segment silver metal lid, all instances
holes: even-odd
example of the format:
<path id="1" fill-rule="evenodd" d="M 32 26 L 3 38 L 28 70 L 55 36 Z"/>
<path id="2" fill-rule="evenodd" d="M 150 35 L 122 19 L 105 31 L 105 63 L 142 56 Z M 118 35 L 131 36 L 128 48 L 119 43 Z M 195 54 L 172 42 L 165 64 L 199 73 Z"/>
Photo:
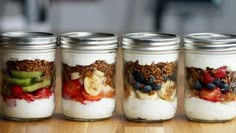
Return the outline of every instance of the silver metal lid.
<path id="1" fill-rule="evenodd" d="M 101 33 L 83 32 L 72 32 L 70 33 L 66 33 L 61 35 L 60 38 L 60 43 L 62 48 L 70 48 L 82 50 L 92 50 L 96 51 L 105 50 L 113 50 L 117 48 L 118 46 L 118 38 L 115 34 L 107 33 Z"/>
<path id="2" fill-rule="evenodd" d="M 180 49 L 180 38 L 175 35 L 171 34 L 160 33 L 142 32 L 144 33 L 129 33 L 122 36 L 122 48 L 125 49 L 141 51 L 155 51 L 172 50 L 176 50 Z"/>
<path id="3" fill-rule="evenodd" d="M 184 38 L 184 49 L 195 50 L 213 51 L 219 51 L 223 50 L 225 51 L 236 50 L 236 36 L 234 35 L 225 34 L 209 33 L 195 33 L 187 35 Z"/>
<path id="4" fill-rule="evenodd" d="M 43 49 L 56 48 L 57 37 L 53 34 L 52 33 L 38 32 L 8 32 L 1 34 L 0 39 L 0 46 L 5 47 L 16 49 Z"/>

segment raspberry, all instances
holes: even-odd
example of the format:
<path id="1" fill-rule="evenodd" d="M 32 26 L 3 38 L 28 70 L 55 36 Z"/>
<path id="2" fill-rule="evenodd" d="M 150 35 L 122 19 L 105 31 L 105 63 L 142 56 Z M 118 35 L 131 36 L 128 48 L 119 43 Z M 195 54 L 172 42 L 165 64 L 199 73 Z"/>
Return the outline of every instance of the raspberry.
<path id="1" fill-rule="evenodd" d="M 215 74 L 214 75 L 215 78 L 221 78 L 225 77 L 226 73 L 226 71 L 227 67 L 225 66 L 218 68 Z"/>
<path id="2" fill-rule="evenodd" d="M 209 73 L 205 73 L 202 78 L 202 82 L 205 84 L 213 82 L 214 78 L 212 77 L 211 76 Z"/>
<path id="3" fill-rule="evenodd" d="M 11 92 L 13 96 L 20 96 L 24 93 L 22 87 L 16 85 L 11 88 Z"/>

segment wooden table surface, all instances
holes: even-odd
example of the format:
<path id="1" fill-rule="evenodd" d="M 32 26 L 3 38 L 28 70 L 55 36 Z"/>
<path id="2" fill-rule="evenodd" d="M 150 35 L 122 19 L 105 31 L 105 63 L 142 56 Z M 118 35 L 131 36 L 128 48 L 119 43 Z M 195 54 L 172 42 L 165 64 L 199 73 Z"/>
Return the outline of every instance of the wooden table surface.
<path id="1" fill-rule="evenodd" d="M 34 122 L 17 122 L 5 120 L 0 116 L 0 133 L 236 133 L 236 119 L 228 122 L 222 123 L 199 123 L 190 121 L 186 118 L 184 110 L 183 99 L 183 90 L 184 88 L 183 83 L 184 79 L 183 74 L 183 56 L 181 53 L 179 65 L 179 73 L 178 77 L 179 81 L 178 88 L 178 107 L 176 115 L 172 120 L 161 122 L 149 123 L 133 122 L 126 119 L 123 114 L 121 101 L 123 93 L 122 68 L 122 60 L 121 51 L 119 48 L 118 54 L 116 82 L 117 96 L 116 110 L 113 117 L 109 119 L 101 121 L 95 122 L 81 122 L 71 121 L 64 119 L 61 110 L 61 105 L 60 90 L 61 86 L 60 65 L 60 59 L 58 57 L 57 63 L 57 80 L 56 93 L 57 97 L 56 101 L 56 109 L 55 113 L 52 118 L 45 120 Z M 59 53 L 57 57 L 61 56 L 59 55 Z"/>

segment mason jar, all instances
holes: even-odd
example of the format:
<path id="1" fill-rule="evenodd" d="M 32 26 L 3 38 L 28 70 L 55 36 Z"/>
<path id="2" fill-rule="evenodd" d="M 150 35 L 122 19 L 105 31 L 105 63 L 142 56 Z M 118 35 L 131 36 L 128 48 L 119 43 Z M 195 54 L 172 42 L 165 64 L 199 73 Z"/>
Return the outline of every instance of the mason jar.
<path id="1" fill-rule="evenodd" d="M 18 121 L 31 121 L 43 119 L 47 118 L 52 116 L 54 111 L 55 105 L 55 94 L 54 90 L 55 84 L 55 66 L 54 64 L 56 48 L 56 36 L 50 33 L 36 32 L 9 32 L 1 34 L 0 38 L 0 42 L 1 70 L 2 80 L 1 87 L 2 116 L 6 119 Z"/>
<path id="2" fill-rule="evenodd" d="M 226 121 L 231 120 L 236 116 L 236 83 L 235 79 L 236 65 L 236 36 L 234 35 L 221 34 L 211 33 L 195 33 L 184 36 L 185 63 L 185 111 L 187 116 L 190 120 L 202 122 L 222 122 Z"/>
<path id="3" fill-rule="evenodd" d="M 124 95 L 123 100 L 123 110 L 125 115 L 129 120 L 145 122 L 150 122 L 167 120 L 173 118 L 176 112 L 177 104 L 177 78 L 178 58 L 180 46 L 180 39 L 176 35 L 160 33 L 129 33 L 122 36 L 123 62 Z"/>
<path id="4" fill-rule="evenodd" d="M 115 107 L 115 89 L 114 80 L 115 76 L 116 54 L 117 49 L 118 45 L 118 40 L 116 35 L 108 33 L 102 33 L 80 32 L 73 32 L 71 33 L 66 33 L 61 35 L 60 39 L 62 54 L 62 110 L 65 117 L 70 120 L 81 121 L 93 121 L 100 120 L 112 117 L 113 112 Z"/>

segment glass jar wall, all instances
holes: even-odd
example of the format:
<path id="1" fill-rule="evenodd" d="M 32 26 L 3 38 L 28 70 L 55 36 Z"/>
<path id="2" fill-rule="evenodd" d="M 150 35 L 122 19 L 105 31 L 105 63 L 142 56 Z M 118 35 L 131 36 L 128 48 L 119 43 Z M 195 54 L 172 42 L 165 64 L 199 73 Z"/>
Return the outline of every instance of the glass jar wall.
<path id="1" fill-rule="evenodd" d="M 55 94 L 54 90 L 55 84 L 55 66 L 54 64 L 56 48 L 56 36 L 50 33 L 34 32 L 9 32 L 7 33 L 3 33 L 0 38 L 1 56 L 1 76 L 2 74 L 1 91 L 2 113 L 4 118 L 12 120 L 21 121 L 30 121 L 44 119 L 49 117 L 53 114 L 55 107 Z"/>
<path id="2" fill-rule="evenodd" d="M 175 35 L 170 34 L 154 33 L 130 33 L 122 36 L 123 60 L 124 66 L 123 64 L 124 73 L 123 71 L 124 86 L 123 109 L 125 115 L 129 120 L 146 122 L 159 121 L 167 120 L 173 118 L 176 112 L 177 104 L 177 68 L 178 64 L 179 44 L 180 39 Z"/>
<path id="3" fill-rule="evenodd" d="M 187 117 L 191 120 L 202 122 L 220 122 L 227 121 L 233 119 L 236 115 L 236 96 L 235 91 L 236 83 L 235 79 L 236 65 L 235 58 L 236 60 L 236 36 L 232 35 L 219 34 L 211 33 L 196 33 L 192 34 L 186 35 L 184 39 L 185 59 L 185 110 Z"/>
<path id="4" fill-rule="evenodd" d="M 113 34 L 103 33 L 76 32 L 75 32 L 71 33 L 65 33 L 60 36 L 60 40 L 62 51 L 62 110 L 64 115 L 67 119 L 79 121 L 93 121 L 105 119 L 111 117 L 113 112 L 115 108 L 115 92 L 114 79 L 115 75 L 116 55 L 116 51 L 118 46 L 118 42 L 117 36 Z"/>

